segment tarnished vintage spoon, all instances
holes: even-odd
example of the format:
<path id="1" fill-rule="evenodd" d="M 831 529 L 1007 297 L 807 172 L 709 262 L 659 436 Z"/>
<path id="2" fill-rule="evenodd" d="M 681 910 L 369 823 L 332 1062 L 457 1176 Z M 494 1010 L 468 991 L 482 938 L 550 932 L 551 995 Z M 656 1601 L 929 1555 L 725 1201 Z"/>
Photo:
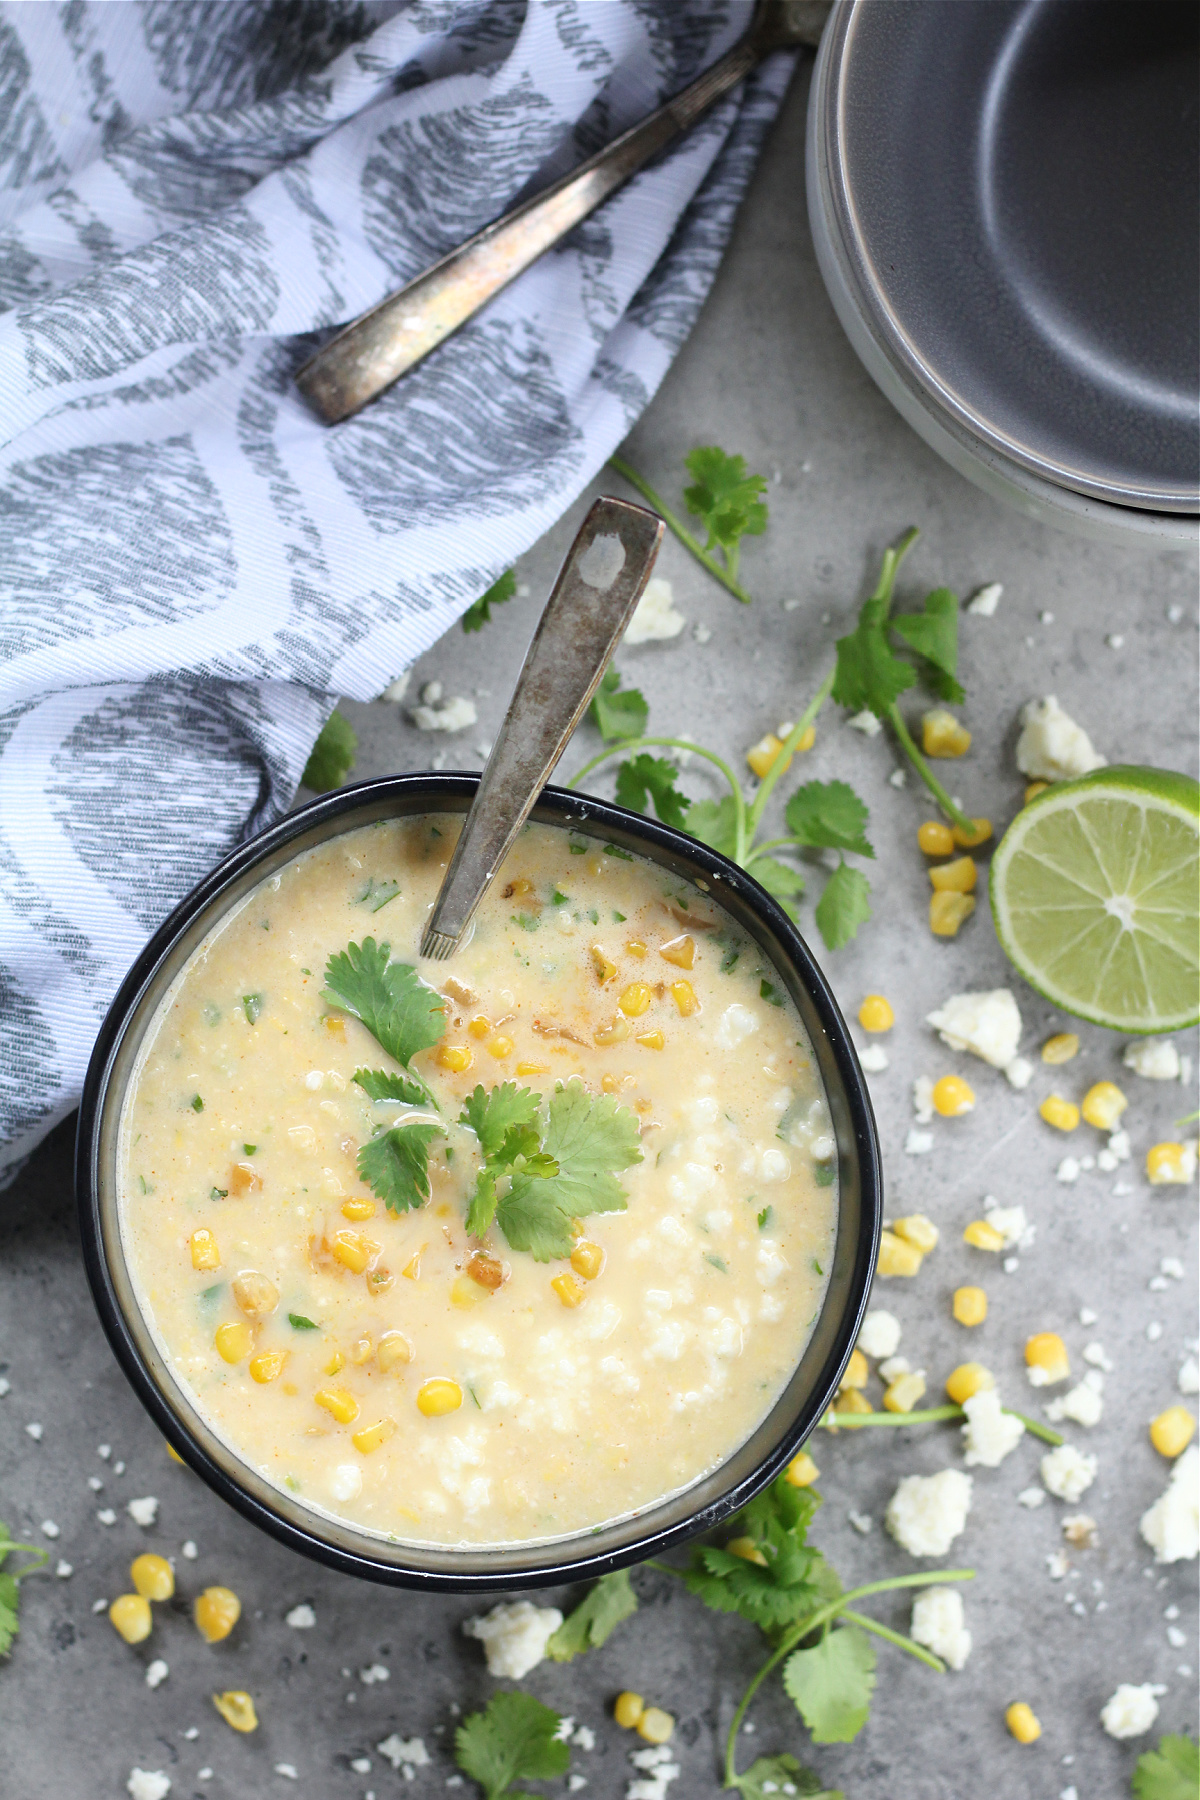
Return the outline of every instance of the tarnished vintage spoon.
<path id="1" fill-rule="evenodd" d="M 432 350 L 581 221 L 773 51 L 817 43 L 832 0 L 759 0 L 749 30 L 730 50 L 683 91 L 561 179 L 488 226 L 421 275 L 344 328 L 300 369 L 295 382 L 322 420 L 333 424 L 354 414 Z"/>
<path id="2" fill-rule="evenodd" d="M 560 572 L 530 646 L 511 701 L 449 865 L 421 943 L 421 954 L 439 960 L 447 959 L 461 943 L 473 915 L 587 707 L 649 579 L 664 532 L 663 522 L 648 509 L 606 496 L 593 504 Z"/>

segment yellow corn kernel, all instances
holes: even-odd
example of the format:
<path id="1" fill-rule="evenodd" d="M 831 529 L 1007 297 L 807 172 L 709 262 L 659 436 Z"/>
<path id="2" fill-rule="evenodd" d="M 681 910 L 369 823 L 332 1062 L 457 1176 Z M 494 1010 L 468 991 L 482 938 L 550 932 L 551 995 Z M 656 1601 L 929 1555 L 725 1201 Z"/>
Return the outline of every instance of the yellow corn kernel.
<path id="1" fill-rule="evenodd" d="M 1079 1052 L 1080 1040 L 1077 1034 L 1068 1032 L 1053 1035 L 1045 1041 L 1041 1051 L 1041 1058 L 1045 1063 L 1053 1065 L 1063 1064 L 1073 1059 Z"/>
<path id="2" fill-rule="evenodd" d="M 673 1735 L 675 1723 L 674 1717 L 659 1707 L 648 1707 L 642 1713 L 635 1728 L 639 1736 L 651 1744 L 660 1745 L 667 1743 Z"/>
<path id="3" fill-rule="evenodd" d="M 391 1330 L 382 1334 L 376 1352 L 377 1359 L 381 1369 L 387 1372 L 412 1361 L 414 1353 L 413 1346 L 404 1333 L 398 1330 Z"/>
<path id="4" fill-rule="evenodd" d="M 1024 804 L 1028 804 L 1048 788 L 1050 784 L 1042 779 L 1027 784 L 1024 793 Z"/>
<path id="5" fill-rule="evenodd" d="M 1024 1355 L 1027 1368 L 1034 1373 L 1035 1385 L 1050 1385 L 1067 1379 L 1070 1374 L 1069 1358 L 1062 1338 L 1055 1332 L 1040 1332 L 1026 1340 Z"/>
<path id="6" fill-rule="evenodd" d="M 352 1434 L 351 1441 L 356 1449 L 364 1455 L 369 1454 L 381 1446 L 396 1432 L 396 1422 L 390 1418 L 385 1418 Z"/>
<path id="7" fill-rule="evenodd" d="M 973 1247 L 992 1252 L 998 1252 L 1005 1247 L 1005 1239 L 1001 1232 L 985 1221 L 977 1220 L 970 1223 L 963 1233 L 963 1241 Z"/>
<path id="8" fill-rule="evenodd" d="M 264 1385 L 271 1383 L 279 1376 L 287 1360 L 288 1352 L 281 1350 L 272 1350 L 263 1352 L 252 1358 L 249 1364 L 249 1373 L 255 1382 Z"/>
<path id="9" fill-rule="evenodd" d="M 978 872 L 974 860 L 968 855 L 963 855 L 950 862 L 931 867 L 928 872 L 933 889 L 937 892 L 969 894 L 975 890 Z"/>
<path id="10" fill-rule="evenodd" d="M 1115 1131 L 1128 1104 L 1127 1098 L 1117 1085 L 1109 1081 L 1102 1081 L 1093 1085 L 1087 1092 L 1081 1104 L 1081 1112 L 1085 1121 L 1096 1128 L 1107 1131 Z"/>
<path id="11" fill-rule="evenodd" d="M 341 1351 L 335 1349 L 328 1362 L 324 1367 L 323 1373 L 330 1376 L 335 1375 L 345 1366 L 345 1358 Z"/>
<path id="12" fill-rule="evenodd" d="M 665 1045 L 665 1039 L 663 1033 L 657 1029 L 649 1032 L 638 1034 L 635 1040 L 644 1047 L 654 1050 L 662 1050 Z"/>
<path id="13" fill-rule="evenodd" d="M 920 1250 L 889 1230 L 883 1230 L 876 1273 L 881 1276 L 914 1276 L 920 1268 L 923 1256 Z"/>
<path id="14" fill-rule="evenodd" d="M 962 925 L 975 909 L 976 903 L 973 896 L 954 892 L 936 891 L 931 895 L 929 910 L 929 923 L 932 934 L 943 937 L 955 937 Z"/>
<path id="15" fill-rule="evenodd" d="M 415 1281 L 420 1280 L 420 1251 L 417 1251 L 410 1259 L 401 1272 L 403 1277 Z"/>
<path id="16" fill-rule="evenodd" d="M 800 1451 L 789 1463 L 785 1471 L 785 1479 L 789 1484 L 800 1489 L 814 1484 L 819 1477 L 819 1470 L 810 1454 L 806 1451 Z"/>
<path id="17" fill-rule="evenodd" d="M 552 1280 L 550 1285 L 564 1306 L 572 1309 L 578 1306 L 585 1296 L 585 1291 L 573 1276 L 564 1272 Z"/>
<path id="18" fill-rule="evenodd" d="M 190 1239 L 190 1248 L 192 1265 L 194 1270 L 213 1270 L 220 1266 L 220 1252 L 214 1233 L 205 1227 L 192 1232 Z"/>
<path id="19" fill-rule="evenodd" d="M 922 1255 L 926 1255 L 936 1247 L 940 1235 L 938 1229 L 926 1215 L 915 1214 L 906 1216 L 893 1222 L 892 1231 L 906 1243 L 919 1251 Z"/>
<path id="20" fill-rule="evenodd" d="M 207 1642 L 215 1643 L 228 1637 L 240 1616 L 241 1606 L 237 1594 L 223 1586 L 213 1586 L 204 1590 L 196 1599 L 193 1606 L 193 1616 L 197 1629 Z"/>
<path id="21" fill-rule="evenodd" d="M 149 1600 L 141 1593 L 121 1595 L 108 1607 L 108 1615 L 112 1624 L 122 1638 L 130 1645 L 143 1641 L 152 1631 L 152 1618 Z"/>
<path id="22" fill-rule="evenodd" d="M 900 1413 L 913 1411 L 926 1393 L 926 1380 L 919 1372 L 913 1371 L 897 1377 L 887 1388 L 883 1397 L 883 1407 L 890 1412 Z"/>
<path id="23" fill-rule="evenodd" d="M 777 733 L 767 732 L 746 754 L 746 761 L 751 770 L 759 779 L 763 779 L 771 771 L 778 759 L 783 748 L 783 741 Z M 786 773 L 791 764 L 792 758 L 790 754 L 780 767 L 780 774 Z"/>
<path id="24" fill-rule="evenodd" d="M 168 1560 L 162 1556 L 152 1553 L 143 1553 L 134 1559 L 129 1571 L 137 1594 L 147 1600 L 164 1601 L 171 1598 L 175 1590 L 174 1572 Z"/>
<path id="25" fill-rule="evenodd" d="M 252 1698 L 247 1692 L 240 1690 L 229 1690 L 213 1696 L 213 1704 L 220 1715 L 231 1728 L 241 1733 L 250 1733 L 257 1729 L 258 1720 Z"/>
<path id="26" fill-rule="evenodd" d="M 805 753 L 811 749 L 815 743 L 816 737 L 816 731 L 815 724 L 810 724 L 801 735 L 796 746 L 798 752 Z M 785 738 L 790 734 L 792 727 L 788 726 L 785 732 L 781 730 L 781 735 Z"/>
<path id="27" fill-rule="evenodd" d="M 971 818 L 969 830 L 957 825 L 952 827 L 951 835 L 955 844 L 963 848 L 974 848 L 989 840 L 993 834 L 992 822 L 983 817 Z"/>
<path id="28" fill-rule="evenodd" d="M 955 839 L 950 827 L 940 821 L 928 821 L 921 824 L 917 832 L 918 845 L 921 851 L 930 856 L 951 854 L 955 846 Z"/>
<path id="29" fill-rule="evenodd" d="M 448 1044 L 444 1042 L 438 1048 L 435 1058 L 439 1066 L 450 1072 L 457 1073 L 464 1072 L 472 1066 L 473 1054 L 469 1046 Z"/>
<path id="30" fill-rule="evenodd" d="M 257 1271 L 243 1270 L 231 1283 L 232 1296 L 241 1310 L 253 1319 L 267 1316 L 275 1310 L 279 1301 L 279 1292 L 272 1282 Z"/>
<path id="31" fill-rule="evenodd" d="M 590 954 L 595 972 L 601 983 L 606 983 L 615 977 L 617 973 L 617 966 L 607 957 L 599 944 L 593 944 L 590 948 Z"/>
<path id="32" fill-rule="evenodd" d="M 622 1729 L 634 1729 L 645 1711 L 643 1697 L 631 1691 L 624 1691 L 618 1695 L 614 1704 L 613 1715 L 615 1721 Z"/>
<path id="33" fill-rule="evenodd" d="M 644 959 L 648 952 L 648 947 L 644 941 L 631 939 L 626 942 L 625 947 L 626 954 L 637 959 Z"/>
<path id="34" fill-rule="evenodd" d="M 699 1010 L 700 1003 L 690 982 L 681 979 L 671 984 L 670 990 L 680 1015 L 684 1017 L 690 1016 Z"/>
<path id="35" fill-rule="evenodd" d="M 463 1309 L 469 1309 L 480 1303 L 485 1296 L 481 1287 L 465 1274 L 459 1274 L 451 1285 L 449 1297 L 451 1305 Z"/>
<path id="36" fill-rule="evenodd" d="M 512 1038 L 504 1034 L 498 1034 L 490 1040 L 486 1048 L 492 1057 L 498 1060 L 504 1059 L 511 1055 L 515 1046 Z"/>
<path id="37" fill-rule="evenodd" d="M 724 1547 L 727 1552 L 747 1561 L 763 1567 L 767 1566 L 767 1560 L 753 1538 L 741 1536 L 727 1542 Z"/>
<path id="38" fill-rule="evenodd" d="M 236 1364 L 247 1356 L 252 1346 L 253 1336 L 250 1327 L 242 1321 L 224 1323 L 218 1327 L 214 1337 L 215 1346 L 222 1360 L 231 1365 Z"/>
<path id="39" fill-rule="evenodd" d="M 1005 1722 L 1011 1734 L 1021 1744 L 1033 1743 L 1041 1736 L 1042 1728 L 1039 1721 L 1028 1704 L 1023 1702 L 1010 1704 L 1005 1713 Z"/>
<path id="40" fill-rule="evenodd" d="M 960 1324 L 969 1327 L 978 1326 L 986 1320 L 988 1308 L 987 1294 L 983 1289 L 975 1286 L 964 1286 L 955 1290 L 952 1302 L 953 1317 Z"/>
<path id="41" fill-rule="evenodd" d="M 1195 1431 L 1196 1419 L 1184 1406 L 1176 1405 L 1167 1409 L 1156 1417 L 1149 1426 L 1149 1434 L 1153 1447 L 1163 1456 L 1173 1459 L 1179 1456 L 1189 1444 Z"/>
<path id="42" fill-rule="evenodd" d="M 363 1222 L 374 1216 L 376 1209 L 375 1201 L 364 1198 L 352 1198 L 343 1203 L 341 1210 L 343 1216 L 353 1222 Z"/>
<path id="43" fill-rule="evenodd" d="M 326 1015 L 323 1022 L 327 1032 L 332 1036 L 345 1039 L 345 1022 L 341 1016 L 331 1015 Z"/>
<path id="44" fill-rule="evenodd" d="M 1147 1179 L 1151 1185 L 1185 1184 L 1189 1179 L 1187 1155 L 1183 1144 L 1176 1142 L 1162 1142 L 1151 1147 L 1146 1154 L 1146 1167 Z"/>
<path id="45" fill-rule="evenodd" d="M 333 1236 L 331 1247 L 334 1258 L 353 1273 L 358 1274 L 364 1272 L 373 1255 L 378 1252 L 380 1246 L 357 1232 L 339 1229 Z"/>
<path id="46" fill-rule="evenodd" d="M 490 1021 L 482 1014 L 472 1019 L 467 1028 L 469 1035 L 477 1039 L 487 1037 L 491 1030 Z"/>
<path id="47" fill-rule="evenodd" d="M 945 708 L 936 708 L 924 713 L 922 721 L 922 746 L 926 755 L 936 758 L 957 758 L 965 754 L 970 748 L 972 734 Z"/>
<path id="48" fill-rule="evenodd" d="M 857 1347 L 852 1352 L 842 1377 L 839 1391 L 865 1389 L 870 1375 L 869 1365 L 864 1354 Z"/>
<path id="49" fill-rule="evenodd" d="M 588 1240 L 582 1240 L 575 1245 L 570 1258 L 571 1266 L 579 1276 L 588 1281 L 594 1280 L 601 1272 L 604 1261 L 604 1252 L 600 1246 Z"/>
<path id="50" fill-rule="evenodd" d="M 528 878 L 521 877 L 514 880 L 506 885 L 504 892 L 505 898 L 521 897 L 535 892 L 535 884 Z"/>
<path id="51" fill-rule="evenodd" d="M 358 1402 L 350 1391 L 342 1387 L 328 1387 L 317 1390 L 313 1397 L 314 1403 L 327 1411 L 340 1424 L 351 1424 L 358 1416 L 360 1410 Z"/>
<path id="52" fill-rule="evenodd" d="M 618 1092 L 623 1084 L 621 1078 L 611 1073 L 606 1073 L 601 1080 L 602 1091 L 609 1093 Z"/>
<path id="53" fill-rule="evenodd" d="M 690 935 L 683 934 L 672 939 L 660 946 L 659 953 L 663 959 L 676 966 L 690 971 L 694 967 L 695 941 Z"/>
<path id="54" fill-rule="evenodd" d="M 230 1194 L 239 1197 L 249 1192 L 261 1189 L 263 1185 L 262 1178 L 249 1163 L 235 1163 L 231 1168 L 228 1179 Z"/>
<path id="55" fill-rule="evenodd" d="M 627 1041 L 629 1034 L 629 1026 L 624 1018 L 615 1018 L 605 1026 L 596 1029 L 593 1034 L 594 1041 L 598 1047 L 606 1047 Z"/>
<path id="56" fill-rule="evenodd" d="M 848 1389 L 839 1394 L 836 1400 L 834 1410 L 838 1415 L 849 1413 L 870 1413 L 874 1410 L 870 1401 L 864 1393 L 857 1389 Z"/>
<path id="57" fill-rule="evenodd" d="M 523 1061 L 516 1065 L 515 1073 L 520 1077 L 538 1076 L 549 1072 L 549 1066 L 535 1061 Z"/>
<path id="58" fill-rule="evenodd" d="M 864 999 L 858 1013 L 859 1024 L 866 1032 L 877 1033 L 889 1031 L 893 1027 L 895 1020 L 893 1008 L 884 996 L 877 994 L 869 994 Z"/>
<path id="59" fill-rule="evenodd" d="M 974 1092 L 966 1080 L 957 1075 L 949 1075 L 941 1078 L 933 1085 L 932 1098 L 933 1107 L 940 1116 L 950 1118 L 960 1116 L 973 1110 L 975 1102 Z"/>
<path id="60" fill-rule="evenodd" d="M 1080 1120 L 1079 1108 L 1073 1103 L 1067 1101 L 1057 1094 L 1052 1094 L 1044 1100 L 1039 1108 L 1039 1113 L 1043 1120 L 1056 1129 L 1065 1132 L 1073 1131 L 1078 1127 Z"/>
<path id="61" fill-rule="evenodd" d="M 446 1415 L 460 1409 L 463 1399 L 463 1391 L 457 1382 L 448 1378 L 431 1378 L 424 1382 L 418 1391 L 416 1402 L 419 1410 L 425 1417 L 437 1417 Z"/>
<path id="62" fill-rule="evenodd" d="M 967 1362 L 955 1368 L 946 1381 L 945 1388 L 948 1398 L 956 1404 L 960 1405 L 980 1391 L 995 1388 L 994 1376 L 982 1365 L 975 1362 Z"/>
<path id="63" fill-rule="evenodd" d="M 618 1003 L 621 1011 L 628 1017 L 638 1017 L 648 1010 L 653 1000 L 653 989 L 645 982 L 635 982 L 628 985 L 621 995 Z"/>

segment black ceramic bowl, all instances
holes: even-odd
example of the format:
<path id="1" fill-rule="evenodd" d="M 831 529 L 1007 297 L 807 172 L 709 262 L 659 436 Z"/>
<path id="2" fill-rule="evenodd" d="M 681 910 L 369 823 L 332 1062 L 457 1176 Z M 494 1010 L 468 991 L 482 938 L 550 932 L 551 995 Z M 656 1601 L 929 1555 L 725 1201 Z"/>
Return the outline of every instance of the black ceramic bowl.
<path id="1" fill-rule="evenodd" d="M 847 1029 L 822 973 L 787 916 L 743 870 L 695 840 L 615 806 L 554 788 L 545 789 L 531 817 L 628 849 L 707 889 L 774 966 L 797 1006 L 809 1034 L 829 1101 L 837 1147 L 840 1197 L 836 1245 L 827 1296 L 810 1342 L 785 1389 L 766 1419 L 719 1468 L 685 1490 L 618 1523 L 556 1540 L 496 1548 L 424 1547 L 391 1542 L 304 1507 L 241 1461 L 196 1411 L 142 1318 L 118 1229 L 117 1170 L 120 1113 L 142 1041 L 168 988 L 206 933 L 246 892 L 309 848 L 378 819 L 467 810 L 479 781 L 473 774 L 421 774 L 387 778 L 350 787 L 306 806 L 231 854 L 180 906 L 154 936 L 122 984 L 100 1032 L 84 1086 L 77 1142 L 77 1195 L 86 1269 L 101 1319 L 118 1360 L 144 1405 L 177 1452 L 231 1505 L 290 1547 L 350 1573 L 395 1585 L 459 1591 L 511 1590 L 579 1579 L 640 1561 L 720 1523 L 781 1471 L 828 1407 L 857 1336 L 878 1252 L 882 1198 L 880 1157 L 870 1101 Z"/>

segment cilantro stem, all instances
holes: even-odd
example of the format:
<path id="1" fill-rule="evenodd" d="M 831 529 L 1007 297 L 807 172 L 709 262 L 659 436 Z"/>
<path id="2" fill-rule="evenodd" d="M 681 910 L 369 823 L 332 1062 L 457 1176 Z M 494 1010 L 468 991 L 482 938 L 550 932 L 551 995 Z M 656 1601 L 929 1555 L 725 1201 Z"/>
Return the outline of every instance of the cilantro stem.
<path id="1" fill-rule="evenodd" d="M 892 727 L 904 751 L 923 782 L 951 821 L 965 833 L 973 833 L 972 821 L 966 817 L 933 774 L 925 758 L 918 749 L 895 703 L 891 703 L 887 710 L 885 716 Z"/>
<path id="2" fill-rule="evenodd" d="M 966 1416 L 962 1407 L 951 1402 L 937 1407 L 908 1412 L 837 1413 L 831 1410 L 820 1423 L 828 1429 L 856 1429 L 863 1426 L 893 1425 L 902 1426 L 962 1419 Z M 1032 1435 L 1056 1448 L 1062 1444 L 1064 1438 L 1050 1427 L 1012 1408 L 1002 1407 L 1001 1411 L 1019 1420 Z"/>
<path id="3" fill-rule="evenodd" d="M 883 1625 L 869 1616 L 847 1609 L 840 1616 L 861 1628 L 882 1638 L 915 1657 L 938 1673 L 946 1673 L 946 1667 L 940 1658 L 917 1643 L 911 1638 Z"/>
<path id="4" fill-rule="evenodd" d="M 626 754 L 648 747 L 668 747 L 699 756 L 717 767 L 729 783 L 735 807 L 735 852 L 733 860 L 745 867 L 748 840 L 745 800 L 733 770 L 721 757 L 689 741 L 670 737 L 647 737 L 621 740 L 605 748 L 583 765 L 566 785 L 574 790 L 590 772 L 612 756 Z"/>
<path id="5" fill-rule="evenodd" d="M 8 1556 L 15 1553 L 24 1553 L 36 1559 L 17 1570 L 3 1571 L 18 1583 L 28 1576 L 37 1572 L 47 1565 L 50 1559 L 50 1552 L 39 1546 L 2 1539 L 0 1543 L 0 1564 Z"/>
<path id="6" fill-rule="evenodd" d="M 831 693 L 836 673 L 836 666 L 831 668 L 812 700 L 792 729 L 762 782 L 748 813 L 747 824 L 747 841 L 752 844 L 768 800 L 775 785 L 787 767 L 789 760 Z"/>
<path id="7" fill-rule="evenodd" d="M 896 577 L 901 564 L 908 551 L 919 536 L 919 528 L 911 525 L 894 545 L 885 550 L 881 564 L 880 576 L 872 600 L 883 604 L 886 614 L 891 605 Z"/>
<path id="8" fill-rule="evenodd" d="M 609 459 L 609 465 L 642 495 L 662 518 L 670 530 L 703 567 L 737 599 L 744 604 L 751 604 L 752 598 L 736 580 L 737 560 L 737 546 L 726 552 L 730 567 L 723 568 L 681 521 L 665 504 L 653 487 L 621 456 L 614 453 Z"/>

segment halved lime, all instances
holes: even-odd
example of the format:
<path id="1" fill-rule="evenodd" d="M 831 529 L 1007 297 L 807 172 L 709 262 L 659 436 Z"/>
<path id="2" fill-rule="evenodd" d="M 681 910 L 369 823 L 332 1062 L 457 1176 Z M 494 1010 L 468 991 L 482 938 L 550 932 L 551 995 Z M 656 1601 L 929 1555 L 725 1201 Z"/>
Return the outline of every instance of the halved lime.
<path id="1" fill-rule="evenodd" d="M 989 896 L 1001 946 L 1023 976 L 1042 994 L 1063 1009 L 1092 1022 L 1133 1033 L 1170 1032 L 1195 1023 L 1200 1015 L 1200 785 L 1184 774 L 1119 765 L 1052 786 L 1026 806 L 1009 827 L 992 861 Z"/>

